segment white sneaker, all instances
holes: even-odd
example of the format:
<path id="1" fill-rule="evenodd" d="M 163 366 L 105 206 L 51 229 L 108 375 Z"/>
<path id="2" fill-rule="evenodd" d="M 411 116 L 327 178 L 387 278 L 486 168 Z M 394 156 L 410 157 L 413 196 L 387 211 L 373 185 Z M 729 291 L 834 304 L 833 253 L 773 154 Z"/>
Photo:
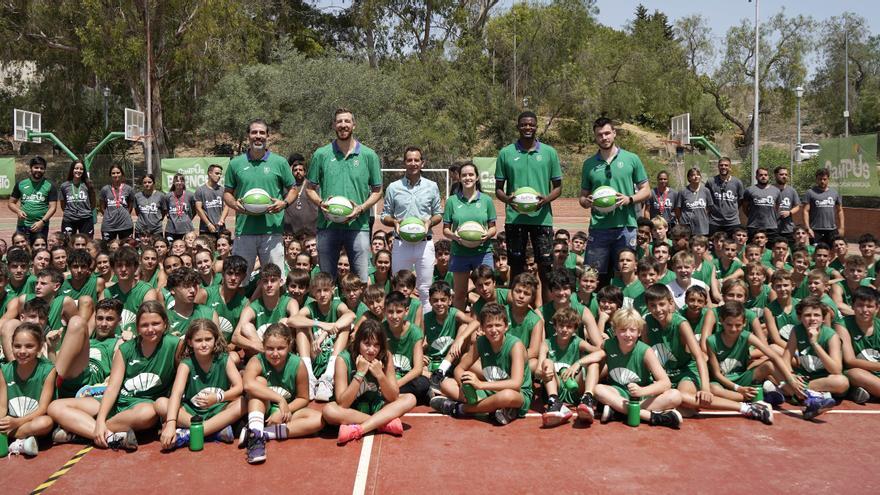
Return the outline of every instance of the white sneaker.
<path id="1" fill-rule="evenodd" d="M 55 428 L 52 434 L 52 438 L 54 443 L 59 444 L 69 443 L 75 440 L 76 436 L 73 434 L 66 431 L 59 426 Z"/>
<path id="2" fill-rule="evenodd" d="M 38 452 L 38 447 L 37 442 L 34 436 L 31 436 L 24 439 L 20 439 L 16 440 L 9 445 L 8 448 L 9 453 L 15 455 L 23 455 L 31 457 L 37 456 Z"/>
<path id="3" fill-rule="evenodd" d="M 322 376 L 317 382 L 314 395 L 314 400 L 325 402 L 329 402 L 333 394 L 331 379 L 327 376 Z"/>

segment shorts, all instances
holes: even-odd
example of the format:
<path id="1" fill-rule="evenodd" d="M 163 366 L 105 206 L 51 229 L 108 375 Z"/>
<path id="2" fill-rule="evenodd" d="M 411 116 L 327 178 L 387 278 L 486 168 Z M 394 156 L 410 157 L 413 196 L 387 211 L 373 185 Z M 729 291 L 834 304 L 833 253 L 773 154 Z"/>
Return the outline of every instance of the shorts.
<path id="1" fill-rule="evenodd" d="M 465 256 L 456 255 L 451 257 L 448 269 L 450 272 L 457 273 L 469 273 L 474 269 L 482 265 L 485 265 L 491 268 L 494 268 L 494 260 L 491 251 L 486 253 L 477 255 Z"/>
<path id="2" fill-rule="evenodd" d="M 754 382 L 754 369 L 749 369 L 744 372 L 738 373 L 732 373 L 724 376 L 738 386 L 751 386 Z"/>
<path id="3" fill-rule="evenodd" d="M 186 234 L 187 233 L 177 233 L 165 232 L 164 236 L 169 245 L 175 241 L 176 240 L 178 240 L 183 239 Z"/>
<path id="4" fill-rule="evenodd" d="M 697 372 L 695 363 L 691 363 L 688 368 L 674 372 L 668 372 L 673 388 L 675 388 L 683 381 L 690 381 L 695 385 L 697 389 L 701 389 L 701 381 Z"/>
<path id="5" fill-rule="evenodd" d="M 207 408 L 197 408 L 188 400 L 183 400 L 181 406 L 192 416 L 199 416 L 206 420 L 217 415 L 218 414 L 223 411 L 227 404 L 226 402 L 219 402 Z M 277 406 L 273 405 L 273 406 L 276 410 Z"/>
<path id="6" fill-rule="evenodd" d="M 381 410 L 385 405 L 385 400 L 381 399 L 369 400 L 362 400 L 358 399 L 351 405 L 351 409 L 354 409 L 360 412 L 371 416 L 375 414 Z"/>
<path id="7" fill-rule="evenodd" d="M 107 417 L 108 419 L 116 415 L 132 408 L 142 403 L 154 403 L 154 399 L 134 397 L 124 397 L 120 395 L 117 399 L 116 403 L 111 409 Z"/>
<path id="8" fill-rule="evenodd" d="M 102 239 L 105 241 L 110 241 L 116 239 L 124 240 L 132 237 L 134 231 L 133 227 L 132 228 L 114 231 L 110 231 L 102 230 Z"/>
<path id="9" fill-rule="evenodd" d="M 523 403 L 518 412 L 518 417 L 524 417 L 529 410 L 532 398 L 531 389 L 529 389 L 529 393 L 524 393 L 521 388 L 520 393 L 523 399 Z M 479 402 L 494 394 L 496 391 L 475 390 L 477 397 L 477 402 Z"/>
<path id="10" fill-rule="evenodd" d="M 61 230 L 64 233 L 70 235 L 78 233 L 86 235 L 91 238 L 94 234 L 94 222 L 92 216 L 82 219 L 62 219 Z"/>
<path id="11" fill-rule="evenodd" d="M 630 400 L 630 395 L 628 391 L 622 387 L 615 385 L 609 385 L 617 391 L 619 395 L 628 401 Z M 654 397 L 653 395 L 651 396 L 645 396 L 641 397 L 640 401 L 645 401 Z"/>

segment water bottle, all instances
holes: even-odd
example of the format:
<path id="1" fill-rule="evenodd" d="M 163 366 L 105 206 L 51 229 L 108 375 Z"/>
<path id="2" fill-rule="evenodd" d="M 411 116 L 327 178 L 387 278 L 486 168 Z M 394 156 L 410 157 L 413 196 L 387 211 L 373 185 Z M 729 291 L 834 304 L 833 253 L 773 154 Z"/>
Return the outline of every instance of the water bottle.
<path id="1" fill-rule="evenodd" d="M 204 431 L 203 418 L 197 415 L 192 417 L 190 423 L 190 438 L 189 447 L 191 451 L 199 451 L 203 450 L 204 444 Z"/>
<path id="2" fill-rule="evenodd" d="M 756 384 L 754 386 L 756 390 L 756 394 L 754 398 L 753 397 L 753 402 L 760 402 L 764 400 L 764 394 L 763 385 L 761 384 Z"/>
<path id="3" fill-rule="evenodd" d="M 627 403 L 627 424 L 632 427 L 636 427 L 639 426 L 641 418 L 640 417 L 641 408 L 640 405 L 640 399 L 631 397 Z"/>
<path id="4" fill-rule="evenodd" d="M 462 392 L 467 403 L 470 404 L 477 404 L 478 400 L 477 394 L 475 388 L 471 385 L 466 383 L 462 385 Z"/>
<path id="5" fill-rule="evenodd" d="M 6 433 L 0 433 L 0 458 L 6 457 L 8 454 L 8 438 Z"/>

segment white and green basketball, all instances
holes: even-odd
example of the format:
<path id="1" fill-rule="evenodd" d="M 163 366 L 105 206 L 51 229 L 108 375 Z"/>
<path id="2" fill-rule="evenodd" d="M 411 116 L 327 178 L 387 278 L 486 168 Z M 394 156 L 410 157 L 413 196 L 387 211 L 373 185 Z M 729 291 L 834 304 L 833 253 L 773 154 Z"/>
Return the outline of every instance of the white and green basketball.
<path id="1" fill-rule="evenodd" d="M 527 214 L 536 212 L 539 199 L 540 193 L 531 187 L 522 187 L 513 192 L 512 204 L 518 212 Z"/>
<path id="2" fill-rule="evenodd" d="M 256 188 L 247 191 L 240 199 L 241 204 L 248 213 L 257 215 L 265 213 L 268 208 L 273 204 L 273 200 L 265 190 Z"/>
<path id="3" fill-rule="evenodd" d="M 602 186 L 592 191 L 593 203 L 593 208 L 602 213 L 611 213 L 616 207 L 617 199 L 616 195 L 617 191 L 613 188 L 609 186 Z"/>
<path id="4" fill-rule="evenodd" d="M 461 239 L 460 243 L 465 246 L 471 248 L 479 247 L 482 243 L 482 238 L 487 232 L 486 227 L 475 221 L 469 221 L 463 223 L 458 229 L 456 233 Z"/>
<path id="5" fill-rule="evenodd" d="M 400 223 L 399 230 L 400 237 L 405 241 L 416 243 L 424 240 L 427 234 L 427 229 L 424 221 L 416 217 L 407 217 Z"/>
<path id="6" fill-rule="evenodd" d="M 346 217 L 351 214 L 354 209 L 354 206 L 352 202 L 343 196 L 335 196 L 330 198 L 324 203 L 328 208 L 326 215 L 329 220 L 335 223 L 346 223 Z"/>

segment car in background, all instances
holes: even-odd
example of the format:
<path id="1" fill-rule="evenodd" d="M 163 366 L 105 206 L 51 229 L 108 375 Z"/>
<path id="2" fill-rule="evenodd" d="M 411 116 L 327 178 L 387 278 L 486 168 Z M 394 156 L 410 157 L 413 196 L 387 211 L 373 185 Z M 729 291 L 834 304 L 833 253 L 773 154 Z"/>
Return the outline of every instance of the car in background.
<path id="1" fill-rule="evenodd" d="M 821 146 L 817 143 L 802 143 L 797 149 L 797 161 L 803 161 L 808 160 L 814 158 L 819 154 L 821 150 Z"/>

